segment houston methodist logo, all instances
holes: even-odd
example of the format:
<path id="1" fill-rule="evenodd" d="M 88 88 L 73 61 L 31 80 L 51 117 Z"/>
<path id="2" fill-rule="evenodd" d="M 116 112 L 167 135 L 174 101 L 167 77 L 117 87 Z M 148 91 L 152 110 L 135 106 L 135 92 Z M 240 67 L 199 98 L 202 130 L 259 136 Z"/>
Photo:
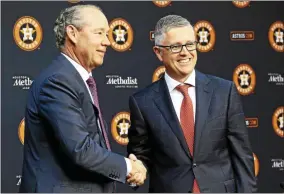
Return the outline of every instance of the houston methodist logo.
<path id="1" fill-rule="evenodd" d="M 13 33 L 14 39 L 17 45 L 22 49 L 26 51 L 32 51 L 36 49 L 40 44 L 42 40 L 43 34 L 41 26 L 39 22 L 34 18 L 30 16 L 24 16 L 19 19 L 16 22 L 14 26 Z"/>
<path id="2" fill-rule="evenodd" d="M 156 6 L 161 7 L 165 7 L 171 4 L 171 0 L 161 0 L 159 1 L 152 1 Z"/>
<path id="3" fill-rule="evenodd" d="M 252 93 L 254 91 L 256 83 L 256 76 L 254 71 L 250 65 L 246 64 L 240 64 L 234 71 L 233 76 L 233 80 L 237 88 L 238 92 L 242 95 L 248 95 Z"/>
<path id="4" fill-rule="evenodd" d="M 121 18 L 118 18 L 111 21 L 110 25 L 109 38 L 111 45 L 112 48 L 117 51 L 122 52 L 127 50 L 130 49 L 131 46 L 133 42 L 133 30 L 129 23 L 125 20 Z"/>
<path id="5" fill-rule="evenodd" d="M 273 114 L 272 119 L 272 123 L 275 133 L 279 136 L 283 138 L 284 138 L 284 106 L 280 106 L 282 107 L 277 108 Z"/>
<path id="6" fill-rule="evenodd" d="M 275 51 L 280 52 L 284 52 L 284 23 L 281 21 L 276 21 L 270 26 L 268 34 L 268 37 L 270 44 Z"/>
<path id="7" fill-rule="evenodd" d="M 25 127 L 25 118 L 23 118 L 20 123 L 18 127 L 18 136 L 21 143 L 24 144 L 24 133 L 25 129 L 24 131 Z"/>
<path id="8" fill-rule="evenodd" d="M 207 52 L 213 49 L 215 43 L 216 37 L 214 27 L 207 21 L 203 21 L 205 20 L 197 22 L 194 26 L 194 30 L 196 35 L 196 39 L 198 43 L 197 46 L 197 50 L 201 52 Z"/>
<path id="9" fill-rule="evenodd" d="M 152 78 L 152 82 L 154 82 L 160 79 L 161 77 L 165 71 L 165 67 L 163 66 L 159 66 L 154 72 Z"/>
<path id="10" fill-rule="evenodd" d="M 128 112 L 120 112 L 114 116 L 111 123 L 111 132 L 113 137 L 116 142 L 122 145 L 127 145 L 129 141 L 128 136 L 128 129 L 129 129 L 131 124 L 130 123 L 130 113 Z"/>
<path id="11" fill-rule="evenodd" d="M 33 83 L 33 79 L 31 77 L 23 75 L 19 75 L 21 76 L 13 76 L 12 79 L 14 80 L 13 87 L 19 87 L 23 89 L 24 90 L 28 90 L 32 84 Z"/>
<path id="12" fill-rule="evenodd" d="M 123 78 L 122 76 L 118 75 L 106 75 L 107 80 L 106 83 L 108 85 L 114 85 L 115 88 L 138 88 L 138 79 L 134 77 L 128 76 Z"/>
<path id="13" fill-rule="evenodd" d="M 249 6 L 250 2 L 249 0 L 239 1 L 234 1 L 236 0 L 232 1 L 232 2 L 236 7 L 240 8 L 244 8 L 248 6 Z"/>
<path id="14" fill-rule="evenodd" d="M 271 159 L 272 164 L 272 168 L 274 169 L 278 169 L 279 171 L 283 171 L 284 169 L 284 159 L 278 159 L 280 158 L 276 159 Z"/>
<path id="15" fill-rule="evenodd" d="M 282 75 L 279 73 L 268 73 L 269 78 L 268 81 L 270 83 L 275 83 L 275 85 L 280 85 L 284 86 L 284 74 Z"/>

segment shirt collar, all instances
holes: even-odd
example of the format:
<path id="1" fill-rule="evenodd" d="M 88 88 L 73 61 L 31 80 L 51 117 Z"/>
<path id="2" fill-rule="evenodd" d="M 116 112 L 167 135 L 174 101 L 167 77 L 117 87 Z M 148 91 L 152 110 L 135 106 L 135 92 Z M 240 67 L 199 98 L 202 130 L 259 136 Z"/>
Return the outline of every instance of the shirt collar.
<path id="1" fill-rule="evenodd" d="M 92 74 L 91 72 L 89 73 L 83 66 L 79 64 L 68 56 L 66 54 L 62 53 L 61 54 L 67 58 L 69 62 L 73 65 L 80 75 L 85 82 L 86 82 L 89 77 L 93 75 Z"/>
<path id="2" fill-rule="evenodd" d="M 192 72 L 190 75 L 185 81 L 186 82 L 182 83 L 178 81 L 177 81 L 172 78 L 165 72 L 165 80 L 169 90 L 169 92 L 172 92 L 178 85 L 183 84 L 188 84 L 194 87 L 195 87 L 195 79 L 196 75 L 195 70 L 194 68 Z"/>

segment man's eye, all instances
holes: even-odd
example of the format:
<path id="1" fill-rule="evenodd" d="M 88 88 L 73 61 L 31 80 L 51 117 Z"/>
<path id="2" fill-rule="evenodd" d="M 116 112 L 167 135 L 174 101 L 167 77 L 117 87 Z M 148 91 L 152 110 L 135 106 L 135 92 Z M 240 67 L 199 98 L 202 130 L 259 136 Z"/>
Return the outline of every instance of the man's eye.
<path id="1" fill-rule="evenodd" d="M 172 45 L 173 50 L 174 49 L 176 49 L 180 48 L 181 45 Z"/>

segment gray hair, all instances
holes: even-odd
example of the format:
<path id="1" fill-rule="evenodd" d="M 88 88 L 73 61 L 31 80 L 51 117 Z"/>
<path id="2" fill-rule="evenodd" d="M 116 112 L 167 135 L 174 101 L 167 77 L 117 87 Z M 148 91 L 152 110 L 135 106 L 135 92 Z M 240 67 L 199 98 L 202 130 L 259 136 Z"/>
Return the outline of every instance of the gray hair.
<path id="1" fill-rule="evenodd" d="M 61 11 L 59 16 L 58 17 L 55 22 L 54 29 L 53 29 L 55 34 L 56 40 L 56 44 L 57 48 L 62 49 L 64 48 L 64 45 L 66 37 L 66 28 L 68 25 L 72 25 L 79 29 L 83 27 L 84 23 L 81 16 L 80 15 L 80 11 L 85 8 L 94 8 L 102 12 L 101 8 L 95 5 L 89 5 L 85 4 L 87 5 L 77 5 L 69 7 Z"/>
<path id="2" fill-rule="evenodd" d="M 167 15 L 159 20 L 156 25 L 154 33 L 155 45 L 159 45 L 164 38 L 164 34 L 170 30 L 170 29 L 180 27 L 189 26 L 193 27 L 192 26 L 189 21 L 181 16 L 177 15 Z"/>

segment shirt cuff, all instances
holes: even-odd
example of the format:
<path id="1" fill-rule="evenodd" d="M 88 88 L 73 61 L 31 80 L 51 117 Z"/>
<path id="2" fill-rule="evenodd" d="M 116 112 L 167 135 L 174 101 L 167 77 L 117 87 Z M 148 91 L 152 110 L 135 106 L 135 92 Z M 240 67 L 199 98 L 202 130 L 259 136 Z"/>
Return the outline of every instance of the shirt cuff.
<path id="1" fill-rule="evenodd" d="M 127 167 L 127 172 L 126 176 L 128 176 L 130 173 L 132 169 L 132 167 L 130 159 L 126 158 L 125 159 Z"/>

